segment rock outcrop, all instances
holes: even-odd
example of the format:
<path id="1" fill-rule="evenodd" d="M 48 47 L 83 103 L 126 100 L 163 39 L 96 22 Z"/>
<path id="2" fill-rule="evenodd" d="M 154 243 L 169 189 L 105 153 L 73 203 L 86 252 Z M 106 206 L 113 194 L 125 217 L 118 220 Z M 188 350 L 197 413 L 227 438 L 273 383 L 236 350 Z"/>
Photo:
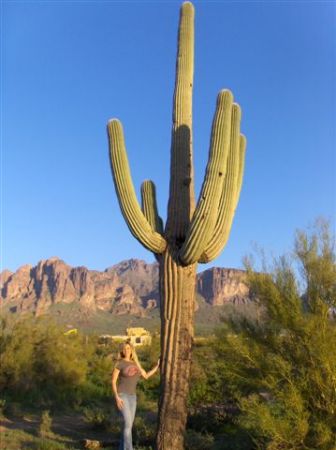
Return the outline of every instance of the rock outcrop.
<path id="1" fill-rule="evenodd" d="M 15 272 L 5 270 L 0 274 L 1 286 L 0 297 L 3 306 L 13 312 L 19 312 L 30 311 L 37 315 L 45 314 L 51 306 L 58 303 L 69 303 L 78 302 L 82 310 L 89 312 L 103 311 L 118 315 L 125 314 L 144 316 L 150 311 L 159 306 L 158 275 L 158 263 L 149 264 L 143 261 L 134 259 L 124 261 L 108 268 L 102 272 L 88 269 L 83 266 L 73 268 L 58 257 L 52 257 L 41 261 L 34 267 L 28 264 L 21 267 Z M 244 282 L 245 276 L 244 271 L 232 269 L 210 268 L 197 276 L 197 291 L 211 306 L 222 305 L 227 302 L 239 303 L 248 301 L 248 288 Z"/>
<path id="2" fill-rule="evenodd" d="M 229 302 L 234 303 L 246 303 L 249 298 L 249 291 L 246 282 L 246 274 L 244 271 L 235 269 L 215 268 L 211 268 L 198 275 L 197 280 L 197 291 L 205 300 L 208 304 L 215 306 L 222 305 Z"/>
<path id="3" fill-rule="evenodd" d="M 73 268 L 57 257 L 53 257 L 46 260 L 42 260 L 34 267 L 27 265 L 22 266 L 14 273 L 7 271 L 1 272 L 1 301 L 13 312 L 20 312 L 29 311 L 39 315 L 46 313 L 52 304 L 78 302 L 83 310 L 90 312 L 101 310 L 121 315 L 126 313 L 143 316 L 145 311 L 140 298 L 136 295 L 131 286 L 125 285 L 116 274 L 89 270 L 83 266 Z"/>
<path id="4" fill-rule="evenodd" d="M 117 275 L 123 284 L 131 286 L 136 295 L 141 298 L 145 308 L 152 309 L 159 305 L 159 267 L 157 263 L 148 264 L 144 261 L 135 259 L 129 259 L 131 260 L 126 260 L 119 263 L 106 269 L 105 272 Z"/>

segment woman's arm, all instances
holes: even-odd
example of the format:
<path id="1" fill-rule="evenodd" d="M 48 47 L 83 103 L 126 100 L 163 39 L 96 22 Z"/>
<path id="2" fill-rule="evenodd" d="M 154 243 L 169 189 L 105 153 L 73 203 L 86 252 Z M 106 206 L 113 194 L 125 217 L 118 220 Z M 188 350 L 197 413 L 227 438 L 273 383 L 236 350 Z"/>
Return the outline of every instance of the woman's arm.
<path id="1" fill-rule="evenodd" d="M 141 366 L 139 367 L 142 377 L 146 379 L 150 378 L 158 369 L 160 365 L 160 360 L 158 360 L 158 362 L 150 371 L 146 372 Z"/>
<path id="2" fill-rule="evenodd" d="M 116 384 L 118 376 L 119 376 L 120 370 L 116 368 L 115 367 L 112 373 L 112 389 L 118 409 L 122 409 L 123 405 L 123 401 L 119 396 L 117 390 L 117 386 Z"/>

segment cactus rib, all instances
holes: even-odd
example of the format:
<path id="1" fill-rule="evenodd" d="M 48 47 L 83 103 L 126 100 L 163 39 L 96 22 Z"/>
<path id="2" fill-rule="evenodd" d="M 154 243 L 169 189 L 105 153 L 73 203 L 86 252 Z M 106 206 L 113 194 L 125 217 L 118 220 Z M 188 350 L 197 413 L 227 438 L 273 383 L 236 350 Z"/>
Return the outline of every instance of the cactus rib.
<path id="1" fill-rule="evenodd" d="M 122 126 L 119 120 L 114 119 L 109 121 L 108 125 L 109 143 L 110 152 L 109 153 L 112 172 L 115 186 L 121 210 L 128 226 L 131 232 L 134 236 L 144 247 L 157 254 L 161 254 L 166 248 L 166 241 L 161 235 L 154 231 L 142 212 L 138 202 L 136 196 L 130 172 L 125 146 Z"/>
<path id="2" fill-rule="evenodd" d="M 180 251 L 179 256 L 180 261 L 185 265 L 193 264 L 198 261 L 204 250 L 213 232 L 217 220 L 218 208 L 226 171 L 230 144 L 231 118 L 232 114 L 233 94 L 228 90 L 223 90 L 218 94 L 216 111 L 213 122 L 209 155 L 204 181 L 195 211 L 184 243 Z"/>
<path id="3" fill-rule="evenodd" d="M 244 135 L 239 135 L 239 129 L 237 125 L 238 136 L 236 136 L 231 145 L 232 151 L 230 151 L 230 161 L 231 170 L 227 172 L 220 204 L 218 221 L 217 221 L 213 236 L 209 242 L 204 252 L 198 262 L 203 263 L 207 263 L 216 258 L 221 252 L 227 243 L 231 229 L 232 223 L 239 198 L 241 189 L 244 170 L 245 153 L 246 145 L 246 139 Z"/>
<path id="4" fill-rule="evenodd" d="M 179 241 L 184 240 L 195 207 L 193 175 L 192 152 L 192 96 L 194 65 L 194 8 L 191 3 L 187 2 L 181 6 L 178 40 L 178 45 L 176 65 L 176 73 L 173 106 L 173 118 L 171 152 L 170 191 L 168 207 L 168 216 L 166 227 L 166 234 L 170 241 L 174 240 Z"/>

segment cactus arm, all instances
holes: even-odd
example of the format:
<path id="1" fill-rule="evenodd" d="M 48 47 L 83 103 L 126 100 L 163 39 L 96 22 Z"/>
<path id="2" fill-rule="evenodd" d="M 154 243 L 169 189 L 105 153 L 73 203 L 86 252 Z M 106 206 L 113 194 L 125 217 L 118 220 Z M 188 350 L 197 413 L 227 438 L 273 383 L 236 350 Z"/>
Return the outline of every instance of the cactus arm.
<path id="1" fill-rule="evenodd" d="M 209 157 L 204 180 L 198 202 L 184 243 L 179 253 L 179 259 L 183 265 L 188 265 L 198 261 L 212 235 L 217 220 L 218 210 L 221 195 L 225 176 L 230 145 L 231 123 L 233 96 L 231 92 L 227 90 L 222 90 L 217 97 L 217 105 L 212 127 L 211 141 L 210 146 Z"/>
<path id="2" fill-rule="evenodd" d="M 170 177 L 170 188 L 167 219 L 165 235 L 170 244 L 179 248 L 180 243 L 184 241 L 195 206 L 192 155 L 192 97 L 194 66 L 194 6 L 189 2 L 184 2 L 181 7 L 178 38 L 178 43 L 174 97 L 173 104 L 173 118 L 171 148 Z"/>
<path id="3" fill-rule="evenodd" d="M 154 231 L 142 212 L 138 202 L 136 196 L 130 172 L 125 146 L 122 126 L 120 121 L 114 119 L 109 121 L 108 125 L 109 145 L 110 151 L 109 153 L 112 173 L 121 211 L 131 232 L 140 243 L 149 250 L 157 254 L 161 254 L 166 249 L 166 241 L 161 235 Z"/>
<path id="4" fill-rule="evenodd" d="M 155 184 L 150 180 L 145 180 L 142 184 L 141 188 L 142 206 L 142 210 L 144 215 L 151 226 L 153 230 L 157 232 L 162 235 L 163 231 L 163 223 L 161 217 L 159 217 L 157 209 L 156 195 Z"/>
<path id="5" fill-rule="evenodd" d="M 230 152 L 228 161 L 228 165 L 219 207 L 219 212 L 217 222 L 212 236 L 199 260 L 200 263 L 207 263 L 215 258 L 220 254 L 227 242 L 230 232 L 235 211 L 238 203 L 242 182 L 244 167 L 246 140 L 244 136 L 240 135 L 239 123 L 241 114 L 238 105 L 235 105 L 232 123 L 232 139 L 230 145 Z"/>
<path id="6" fill-rule="evenodd" d="M 162 230 L 160 231 L 159 231 L 162 235 L 164 231 L 164 224 L 162 219 L 159 215 L 158 220 L 159 220 L 158 229 L 158 230 Z"/>

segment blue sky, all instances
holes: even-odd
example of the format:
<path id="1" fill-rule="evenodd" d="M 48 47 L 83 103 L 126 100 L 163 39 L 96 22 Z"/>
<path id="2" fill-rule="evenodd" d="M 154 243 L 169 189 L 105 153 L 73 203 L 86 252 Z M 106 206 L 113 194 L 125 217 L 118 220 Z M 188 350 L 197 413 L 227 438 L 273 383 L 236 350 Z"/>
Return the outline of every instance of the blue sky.
<path id="1" fill-rule="evenodd" d="M 2 186 L 1 234 L 2 248 L 1 269 L 16 270 L 19 266 L 57 255 L 72 266 L 82 265 L 99 270 L 131 257 L 153 261 L 154 257 L 131 236 L 119 210 L 109 165 L 106 126 L 108 118 L 117 117 L 123 122 L 130 165 L 137 193 L 143 180 L 150 178 L 156 183 L 160 213 L 165 219 L 168 199 L 172 102 L 174 84 L 177 31 L 180 2 L 48 1 L 27 1 L 2 1 L 1 125 L 2 129 L 1 152 Z M 242 131 L 247 137 L 246 168 L 242 191 L 229 242 L 219 258 L 199 270 L 211 266 L 242 267 L 242 259 L 256 243 L 267 251 L 281 254 L 291 248 L 295 228 L 304 228 L 320 215 L 335 221 L 336 203 L 336 144 L 335 131 L 336 109 L 336 3 L 320 1 L 224 2 L 194 2 L 196 11 L 194 101 L 194 157 L 197 195 L 202 182 L 208 154 L 211 123 L 218 91 L 223 88 L 230 88 L 243 111 Z"/>

